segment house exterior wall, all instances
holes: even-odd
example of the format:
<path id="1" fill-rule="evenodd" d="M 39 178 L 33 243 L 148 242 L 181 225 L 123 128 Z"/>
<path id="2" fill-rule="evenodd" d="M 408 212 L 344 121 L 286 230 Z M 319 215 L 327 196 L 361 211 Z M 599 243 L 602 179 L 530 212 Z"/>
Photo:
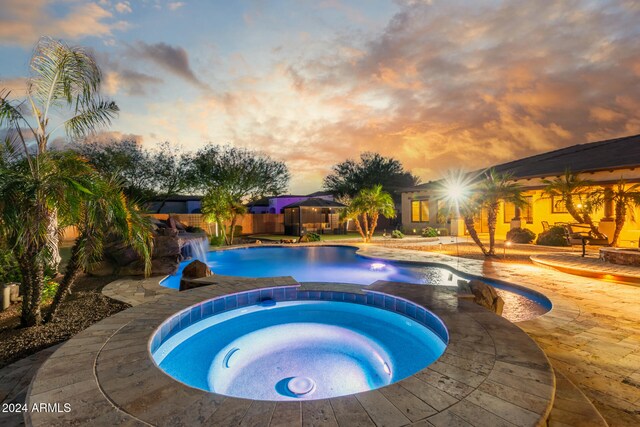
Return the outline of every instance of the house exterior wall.
<path id="1" fill-rule="evenodd" d="M 532 198 L 532 217 L 528 223 L 523 214 L 521 218 L 521 227 L 529 229 L 538 235 L 543 231 L 542 221 L 546 221 L 552 226 L 557 223 L 574 223 L 575 221 L 570 214 L 553 212 L 551 198 L 543 193 L 544 184 L 541 178 L 521 179 L 514 181 L 523 186 L 523 196 Z M 437 217 L 434 213 L 436 208 L 436 195 L 433 190 L 423 190 L 402 193 L 402 208 L 403 228 L 408 232 L 413 229 L 419 230 L 427 226 L 438 228 L 444 226 L 437 223 Z M 615 169 L 591 173 L 580 174 L 581 179 L 592 181 L 594 190 L 613 185 L 622 179 L 630 183 L 640 182 L 640 167 L 636 168 Z M 619 246 L 628 247 L 638 247 L 640 236 L 640 216 L 628 213 L 625 224 L 619 239 Z M 614 218 L 605 218 L 604 207 L 594 211 L 591 215 L 594 222 L 598 223 L 599 229 L 611 239 L 615 228 Z M 411 209 L 411 202 L 415 200 L 429 200 L 428 204 L 430 213 L 428 222 L 412 222 Z M 507 232 L 511 229 L 511 218 L 505 218 L 505 208 L 504 203 L 500 203 L 496 228 L 496 238 L 505 240 Z M 459 221 L 452 220 L 450 224 L 444 225 L 453 235 L 463 235 L 466 231 Z M 555 175 L 544 178 L 554 179 Z M 634 216 L 636 221 L 632 221 Z"/>

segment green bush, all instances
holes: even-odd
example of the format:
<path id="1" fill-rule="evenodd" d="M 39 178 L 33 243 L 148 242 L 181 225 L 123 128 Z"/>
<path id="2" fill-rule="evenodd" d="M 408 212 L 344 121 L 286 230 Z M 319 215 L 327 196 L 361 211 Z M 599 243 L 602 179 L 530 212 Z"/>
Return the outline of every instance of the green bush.
<path id="1" fill-rule="evenodd" d="M 236 225 L 234 228 L 234 236 L 241 236 L 243 231 L 243 227 L 240 225 Z"/>
<path id="2" fill-rule="evenodd" d="M 14 282 L 21 282 L 21 275 L 18 266 L 17 262 L 10 250 L 0 248 L 0 285 L 5 283 Z"/>
<path id="3" fill-rule="evenodd" d="M 560 226 L 554 226 L 543 232 L 539 235 L 536 243 L 537 245 L 552 246 L 569 246 L 569 242 L 567 241 L 564 228 Z"/>
<path id="4" fill-rule="evenodd" d="M 225 243 L 224 239 L 222 235 L 218 236 L 212 235 L 210 238 L 210 244 L 213 246 L 221 246 L 225 244 Z"/>
<path id="5" fill-rule="evenodd" d="M 432 227 L 427 227 L 423 229 L 422 228 L 421 233 L 422 237 L 437 237 L 439 234 L 438 230 Z"/>
<path id="6" fill-rule="evenodd" d="M 311 232 L 304 235 L 300 238 L 299 242 L 303 243 L 308 242 L 318 242 L 322 240 L 320 235 L 319 234 L 314 232 Z"/>
<path id="7" fill-rule="evenodd" d="M 44 285 L 42 291 L 42 302 L 47 303 L 51 301 L 54 297 L 60 284 L 52 280 L 48 277 L 45 277 Z"/>
<path id="8" fill-rule="evenodd" d="M 399 230 L 393 230 L 391 234 L 392 239 L 393 238 L 400 239 L 404 238 L 404 234 Z"/>
<path id="9" fill-rule="evenodd" d="M 506 236 L 507 240 L 516 243 L 523 243 L 527 244 L 532 242 L 536 239 L 536 234 L 530 230 L 525 228 L 514 228 L 508 232 Z"/>

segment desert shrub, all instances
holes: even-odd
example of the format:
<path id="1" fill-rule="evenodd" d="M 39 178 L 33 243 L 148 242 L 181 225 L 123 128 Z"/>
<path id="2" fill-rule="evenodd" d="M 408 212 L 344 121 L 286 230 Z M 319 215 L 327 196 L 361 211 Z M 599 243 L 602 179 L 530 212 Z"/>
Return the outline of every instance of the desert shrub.
<path id="1" fill-rule="evenodd" d="M 439 235 L 438 230 L 432 227 L 426 227 L 421 230 L 421 233 L 422 237 L 436 237 Z"/>
<path id="2" fill-rule="evenodd" d="M 393 230 L 391 234 L 392 239 L 393 238 L 400 239 L 404 238 L 404 234 L 399 230 Z"/>
<path id="3" fill-rule="evenodd" d="M 564 228 L 560 226 L 554 226 L 545 231 L 539 234 L 536 244 L 538 245 L 551 246 L 569 246 L 569 242 L 567 241 Z"/>
<path id="4" fill-rule="evenodd" d="M 530 230 L 525 228 L 514 228 L 507 233 L 506 238 L 510 241 L 516 243 L 530 243 L 534 241 L 536 234 Z"/>
<path id="5" fill-rule="evenodd" d="M 224 237 L 221 235 L 217 236 L 213 235 L 210 238 L 210 244 L 213 246 L 221 246 L 225 244 Z"/>

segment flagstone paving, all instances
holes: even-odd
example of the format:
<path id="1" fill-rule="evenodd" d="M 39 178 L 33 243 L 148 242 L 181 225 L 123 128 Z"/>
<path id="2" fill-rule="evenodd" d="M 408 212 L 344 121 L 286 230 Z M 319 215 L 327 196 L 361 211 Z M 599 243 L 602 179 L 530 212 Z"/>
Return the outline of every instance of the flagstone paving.
<path id="1" fill-rule="evenodd" d="M 0 405 L 20 405 L 24 404 L 28 387 L 33 377 L 39 368 L 61 345 L 55 345 L 11 364 L 0 369 Z M 2 412 L 0 412 L 0 426 L 7 427 L 21 426 L 24 425 L 23 412 L 4 406 Z"/>
<path id="2" fill-rule="evenodd" d="M 407 250 L 393 250 L 379 246 L 368 245 L 359 252 L 364 255 L 406 261 L 436 262 L 470 273 L 526 286 L 545 294 L 555 305 L 550 312 L 535 319 L 518 323 L 543 349 L 556 369 L 581 389 L 611 426 L 640 426 L 640 287 L 573 275 L 538 266 L 454 258 L 438 254 Z"/>
<path id="3" fill-rule="evenodd" d="M 549 415 L 554 397 L 555 377 L 547 358 L 532 339 L 510 322 L 467 300 L 458 300 L 455 289 L 380 281 L 370 286 L 304 283 L 296 293 L 297 282 L 289 278 L 247 279 L 213 276 L 202 280 L 216 285 L 163 296 L 119 313 L 96 324 L 69 340 L 45 362 L 32 383 L 27 398 L 28 406 L 36 402 L 61 401 L 69 403 L 73 411 L 53 413 L 31 412 L 26 415 L 26 425 L 213 425 L 300 426 L 304 425 L 363 426 L 402 426 L 412 424 L 430 426 L 468 425 L 473 426 L 543 426 Z M 383 292 L 428 307 L 446 323 L 449 334 L 449 342 L 442 357 L 422 371 L 389 386 L 356 394 L 315 401 L 290 402 L 267 402 L 227 397 L 189 387 L 161 373 L 149 355 L 148 349 L 150 336 L 167 318 L 183 309 L 219 296 L 275 285 L 293 287 L 296 298 L 324 299 L 345 298 L 344 293 Z M 239 297 L 224 297 L 221 301 L 237 308 Z M 409 304 L 402 302 L 410 317 Z M 183 322 L 184 314 L 179 314 L 181 326 Z M 394 301 L 384 298 L 384 305 Z M 339 290 L 337 296 L 329 289 Z"/>

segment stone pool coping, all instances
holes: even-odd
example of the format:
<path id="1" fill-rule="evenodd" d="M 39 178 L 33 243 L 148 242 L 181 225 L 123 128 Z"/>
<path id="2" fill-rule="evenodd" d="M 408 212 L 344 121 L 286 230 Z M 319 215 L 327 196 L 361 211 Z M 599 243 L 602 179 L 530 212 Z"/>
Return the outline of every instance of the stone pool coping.
<path id="1" fill-rule="evenodd" d="M 306 424 L 351 425 L 383 425 L 398 426 L 424 421 L 436 425 L 466 424 L 475 425 L 544 425 L 553 403 L 555 376 L 545 355 L 533 340 L 515 325 L 468 301 L 459 300 L 452 291 L 431 286 L 378 282 L 365 288 L 360 286 L 313 283 L 305 283 L 300 289 L 326 291 L 336 290 L 365 294 L 370 290 L 403 298 L 425 307 L 441 318 L 449 329 L 450 341 L 443 355 L 434 363 L 411 377 L 382 388 L 353 395 L 313 401 L 287 402 L 256 401 L 222 396 L 191 388 L 170 378 L 155 365 L 148 350 L 151 335 L 165 319 L 181 310 L 205 300 L 228 294 L 257 289 L 300 285 L 290 278 L 248 279 L 220 277 L 217 285 L 161 296 L 155 300 L 121 312 L 94 325 L 68 341 L 45 362 L 30 386 L 26 403 L 53 402 L 71 403 L 70 413 L 29 413 L 24 417 L 28 425 L 77 424 L 91 423 L 95 425 L 193 425 L 202 424 L 225 425 L 301 425 Z"/>

